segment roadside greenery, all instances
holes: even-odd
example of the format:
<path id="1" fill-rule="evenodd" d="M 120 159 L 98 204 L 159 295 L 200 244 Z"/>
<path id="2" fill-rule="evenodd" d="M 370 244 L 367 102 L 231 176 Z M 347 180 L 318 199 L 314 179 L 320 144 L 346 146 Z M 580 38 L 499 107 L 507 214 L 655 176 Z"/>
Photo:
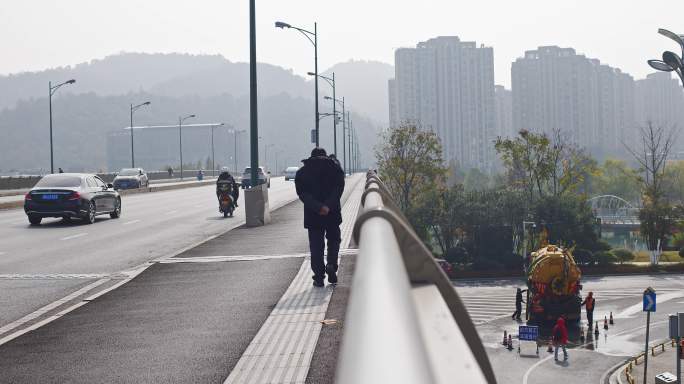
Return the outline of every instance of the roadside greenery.
<path id="1" fill-rule="evenodd" d="M 641 210 L 642 229 L 650 249 L 654 238 L 664 243 L 672 234 L 683 209 L 670 201 L 684 202 L 684 163 L 668 163 L 648 151 L 637 163 L 642 166 L 636 169 L 623 160 L 605 159 L 602 165 L 558 131 L 551 136 L 522 130 L 515 138 L 499 138 L 493 143 L 503 169 L 498 173 L 489 173 L 476 169 L 464 169 L 452 161 L 447 167 L 443 162 L 441 145 L 436 134 L 412 124 L 405 123 L 384 133 L 376 153 L 380 173 L 399 206 L 427 245 L 439 256 L 464 268 L 481 269 L 518 268 L 522 266 L 524 249 L 530 252 L 547 242 L 571 248 L 580 265 L 601 265 L 630 262 L 641 258 L 628 249 L 614 249 L 599 238 L 600 228 L 593 211 L 587 202 L 588 198 L 599 195 L 619 196 Z M 643 131 L 645 141 L 665 140 L 667 133 L 651 126 Z M 678 235 L 673 239 L 677 249 L 684 248 L 684 235 Z M 535 229 L 530 224 L 523 228 L 523 221 L 535 223 Z"/>

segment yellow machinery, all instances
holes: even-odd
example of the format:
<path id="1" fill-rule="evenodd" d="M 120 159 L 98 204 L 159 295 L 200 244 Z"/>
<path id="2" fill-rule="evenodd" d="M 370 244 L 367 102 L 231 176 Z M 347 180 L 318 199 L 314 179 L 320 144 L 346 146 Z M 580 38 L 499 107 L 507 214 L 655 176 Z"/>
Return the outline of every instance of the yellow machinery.
<path id="1" fill-rule="evenodd" d="M 581 272 L 569 250 L 553 245 L 547 245 L 532 253 L 528 269 L 527 282 L 529 293 L 528 312 L 532 321 L 554 321 L 561 315 L 565 316 L 566 320 L 579 320 L 581 309 L 580 285 Z"/>

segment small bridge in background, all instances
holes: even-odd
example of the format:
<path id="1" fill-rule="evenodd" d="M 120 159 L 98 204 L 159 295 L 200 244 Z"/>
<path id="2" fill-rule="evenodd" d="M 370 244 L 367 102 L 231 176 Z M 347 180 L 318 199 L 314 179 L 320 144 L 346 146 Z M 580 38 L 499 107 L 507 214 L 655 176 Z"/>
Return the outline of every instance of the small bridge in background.
<path id="1" fill-rule="evenodd" d="M 612 195 L 600 195 L 587 200 L 596 217 L 600 219 L 602 227 L 620 227 L 639 228 L 640 224 L 639 215 L 640 207 L 637 207 L 620 197 Z"/>

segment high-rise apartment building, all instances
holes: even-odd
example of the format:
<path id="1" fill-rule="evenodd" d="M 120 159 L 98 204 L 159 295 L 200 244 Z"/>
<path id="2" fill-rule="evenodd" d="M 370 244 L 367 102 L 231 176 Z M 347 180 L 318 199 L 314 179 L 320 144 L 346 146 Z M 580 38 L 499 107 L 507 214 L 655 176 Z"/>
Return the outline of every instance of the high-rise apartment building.
<path id="1" fill-rule="evenodd" d="M 555 130 L 559 130 L 563 136 L 588 149 L 598 157 L 624 152 L 622 143 L 634 130 L 634 82 L 631 76 L 609 66 L 601 64 L 598 60 L 579 55 L 571 48 L 560 48 L 556 46 L 546 46 L 527 52 L 513 63 L 511 72 L 513 103 L 513 127 L 516 132 L 523 129 L 552 135 Z"/>
<path id="2" fill-rule="evenodd" d="M 495 124 L 496 122 L 495 136 L 504 138 L 506 137 L 510 138 L 515 137 L 517 133 L 513 128 L 512 92 L 501 85 L 495 85 L 495 111 L 496 115 Z"/>
<path id="3" fill-rule="evenodd" d="M 494 163 L 493 141 L 496 136 L 494 89 L 493 51 L 491 47 L 477 46 L 475 42 L 464 42 L 454 36 L 444 36 L 419 43 L 415 48 L 402 48 L 395 51 L 395 78 L 388 83 L 390 106 L 390 121 L 395 125 L 402 122 L 413 122 L 425 129 L 433 130 L 441 139 L 445 160 L 450 161 L 454 160 L 464 167 L 474 167 L 488 171 Z"/>
<path id="4" fill-rule="evenodd" d="M 646 79 L 636 81 L 636 121 L 639 126 L 643 126 L 650 122 L 657 125 L 679 128 L 679 130 L 684 130 L 684 92 L 681 85 L 678 80 L 669 73 L 663 72 L 658 72 L 647 75 Z"/>

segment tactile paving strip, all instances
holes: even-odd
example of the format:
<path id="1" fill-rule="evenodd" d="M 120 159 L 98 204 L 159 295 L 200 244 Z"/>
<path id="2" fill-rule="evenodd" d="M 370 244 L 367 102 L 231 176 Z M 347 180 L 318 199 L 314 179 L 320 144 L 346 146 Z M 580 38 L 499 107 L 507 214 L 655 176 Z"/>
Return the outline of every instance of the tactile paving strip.
<path id="1" fill-rule="evenodd" d="M 330 285 L 320 288 L 312 287 L 310 259 L 306 258 L 293 281 L 246 350 L 225 382 L 227 384 L 262 384 L 271 383 L 304 384 L 306 379 L 325 315 L 334 288 Z M 351 238 L 351 234 L 359 207 L 363 184 L 358 182 L 343 208 L 342 247 L 347 248 Z M 355 253 L 355 250 L 343 249 L 341 255 Z"/>

